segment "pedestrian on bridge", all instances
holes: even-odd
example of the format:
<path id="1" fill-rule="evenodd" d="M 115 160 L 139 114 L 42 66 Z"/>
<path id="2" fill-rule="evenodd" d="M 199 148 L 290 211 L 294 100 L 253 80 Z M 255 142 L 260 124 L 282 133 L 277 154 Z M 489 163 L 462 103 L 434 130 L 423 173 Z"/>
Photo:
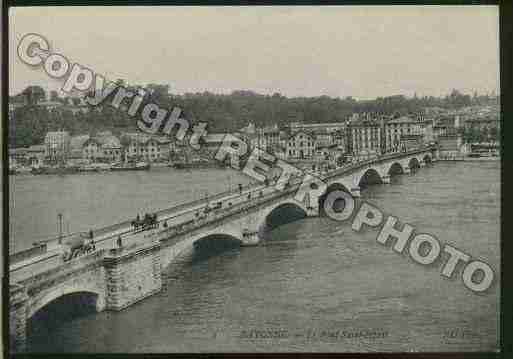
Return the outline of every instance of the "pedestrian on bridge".
<path id="1" fill-rule="evenodd" d="M 92 239 L 93 239 L 93 233 L 92 229 L 90 229 L 89 234 L 89 238 Z"/>
<path id="2" fill-rule="evenodd" d="M 122 242 L 121 235 L 119 235 L 117 239 L 117 244 L 120 249 L 122 246 Z"/>

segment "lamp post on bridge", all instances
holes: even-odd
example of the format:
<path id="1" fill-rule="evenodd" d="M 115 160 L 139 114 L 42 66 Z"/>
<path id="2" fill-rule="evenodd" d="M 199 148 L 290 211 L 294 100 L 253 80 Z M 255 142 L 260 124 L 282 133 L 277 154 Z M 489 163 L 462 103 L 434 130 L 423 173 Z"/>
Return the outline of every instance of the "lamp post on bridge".
<path id="1" fill-rule="evenodd" d="M 61 244 L 62 244 L 62 221 L 63 217 L 62 213 L 58 213 L 59 225 L 59 236 L 58 243 Z"/>

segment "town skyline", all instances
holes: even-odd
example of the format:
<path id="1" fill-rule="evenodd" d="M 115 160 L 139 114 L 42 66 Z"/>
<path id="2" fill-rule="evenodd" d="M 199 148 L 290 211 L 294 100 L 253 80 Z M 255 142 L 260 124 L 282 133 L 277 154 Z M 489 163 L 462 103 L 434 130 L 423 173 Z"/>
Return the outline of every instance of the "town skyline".
<path id="1" fill-rule="evenodd" d="M 325 96 L 337 98 L 351 97 L 362 100 L 392 95 L 443 96 L 455 88 L 470 94 L 477 90 L 486 93 L 499 93 L 498 26 L 498 11 L 495 6 L 466 7 L 396 7 L 389 9 L 382 7 L 358 8 L 330 7 L 330 9 L 302 7 L 258 8 L 250 12 L 243 8 L 177 8 L 98 9 L 60 9 L 50 17 L 44 16 L 53 8 L 35 9 L 24 8 L 11 11 L 10 55 L 10 95 L 15 95 L 32 83 L 56 91 L 62 84 L 57 81 L 49 81 L 45 73 L 38 73 L 20 62 L 14 50 L 19 39 L 27 32 L 37 32 L 48 38 L 53 49 L 69 56 L 70 60 L 88 65 L 113 80 L 120 78 L 135 84 L 168 83 L 173 94 L 208 92 L 223 94 L 245 89 L 266 95 L 277 92 L 287 97 L 308 97 Z M 86 48 L 80 45 L 84 34 L 79 31 L 94 15 L 96 26 L 87 33 L 89 43 Z M 160 34 L 162 45 L 158 51 L 144 44 L 144 37 Z M 108 24 L 113 25 L 123 33 L 122 39 L 114 34 L 104 35 L 101 29 Z M 189 30 L 177 35 L 169 24 Z M 185 25 L 192 16 L 203 26 Z M 407 20 L 417 27 L 405 29 L 399 25 Z M 167 22 L 159 21 L 156 11 L 163 13 Z M 67 36 L 64 27 L 77 36 Z M 134 21 L 142 25 L 132 31 Z M 435 31 L 441 36 L 425 37 Z M 223 35 L 223 42 L 217 42 L 215 37 Z M 305 20 L 313 27 L 305 30 Z M 167 26 L 168 31 L 161 31 L 160 26 Z M 358 33 L 357 37 L 348 36 L 351 32 Z M 134 46 L 140 54 L 134 55 Z"/>
<path id="2" fill-rule="evenodd" d="M 471 106 L 499 106 L 499 97 L 475 94 L 471 96 L 454 90 L 443 98 L 425 98 L 397 96 L 390 96 L 369 101 L 359 101 L 351 98 L 337 99 L 325 97 L 292 99 L 276 94 L 265 96 L 248 91 L 235 92 L 229 95 L 217 95 L 209 93 L 195 94 L 188 96 L 175 96 L 168 93 L 168 85 L 153 84 L 145 88 L 147 95 L 144 102 L 153 101 L 163 108 L 171 108 L 177 106 L 184 111 L 184 116 L 194 121 L 201 121 L 207 124 L 209 132 L 233 132 L 251 123 L 261 126 L 277 125 L 284 126 L 294 122 L 315 123 L 346 122 L 354 113 L 372 113 L 395 117 L 410 114 L 416 115 L 424 113 L 430 108 L 439 108 L 448 111 Z M 10 145 L 17 147 L 40 143 L 48 130 L 68 129 L 72 134 L 81 134 L 107 130 L 117 132 L 136 129 L 136 119 L 111 106 L 107 101 L 97 106 L 90 106 L 82 99 L 70 97 L 59 97 L 56 92 L 48 93 L 38 86 L 31 86 L 16 96 L 11 97 L 9 107 L 9 118 L 16 121 L 16 131 L 11 130 Z M 125 84 L 129 89 L 131 84 Z"/>

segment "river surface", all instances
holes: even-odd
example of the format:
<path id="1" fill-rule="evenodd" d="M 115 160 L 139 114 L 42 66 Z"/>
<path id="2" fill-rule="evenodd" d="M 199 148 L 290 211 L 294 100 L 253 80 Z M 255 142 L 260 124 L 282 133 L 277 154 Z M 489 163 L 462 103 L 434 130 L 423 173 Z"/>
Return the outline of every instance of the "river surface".
<path id="1" fill-rule="evenodd" d="M 463 285 L 459 268 L 452 280 L 440 276 L 443 260 L 427 267 L 414 263 L 407 254 L 400 255 L 376 241 L 377 230 L 369 229 L 354 233 L 349 222 L 337 222 L 325 217 L 300 220 L 275 229 L 263 246 L 241 248 L 229 242 L 219 241 L 216 245 L 195 249 L 165 269 L 163 291 L 121 312 L 94 312 L 86 298 L 64 298 L 45 307 L 29 322 L 28 351 L 87 352 L 309 351 L 456 351 L 497 350 L 499 341 L 500 256 L 500 162 L 473 163 L 457 162 L 439 162 L 432 166 L 420 169 L 418 173 L 393 177 L 391 185 L 373 185 L 362 192 L 362 198 L 415 228 L 416 232 L 431 233 L 443 244 L 450 244 L 478 259 L 487 262 L 494 270 L 497 279 L 487 293 L 475 294 Z M 165 208 L 169 203 L 198 198 L 203 190 L 226 189 L 228 172 L 232 174 L 233 184 L 244 179 L 232 171 L 158 172 L 89 176 L 11 178 L 16 187 L 14 210 L 11 215 L 12 242 L 55 233 L 56 211 L 63 210 L 73 229 L 98 222 L 109 224 L 143 208 Z"/>
<path id="2" fill-rule="evenodd" d="M 104 227 L 134 218 L 138 215 L 172 207 L 182 203 L 200 199 L 231 189 L 236 189 L 239 183 L 246 185 L 251 182 L 249 178 L 237 171 L 212 169 L 206 170 L 177 170 L 164 167 L 153 168 L 149 171 L 119 172 L 107 172 L 91 174 L 57 175 L 22 175 L 10 176 L 10 240 L 9 252 L 13 253 L 31 247 L 34 241 L 43 239 L 56 238 L 59 234 L 59 225 L 58 214 L 63 213 L 62 227 L 64 234 Z"/>

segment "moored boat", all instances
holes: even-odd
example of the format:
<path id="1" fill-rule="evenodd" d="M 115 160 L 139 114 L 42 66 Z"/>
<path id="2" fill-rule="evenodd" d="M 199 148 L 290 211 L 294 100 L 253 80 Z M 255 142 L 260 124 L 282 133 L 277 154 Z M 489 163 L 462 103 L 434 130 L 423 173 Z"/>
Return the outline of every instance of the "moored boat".
<path id="1" fill-rule="evenodd" d="M 113 171 L 119 171 L 138 170 L 149 170 L 150 168 L 150 164 L 146 162 L 136 162 L 134 163 L 121 163 L 112 165 L 110 168 Z"/>
<path id="2" fill-rule="evenodd" d="M 31 169 L 31 173 L 34 174 L 71 174 L 76 173 L 79 171 L 79 167 L 75 166 L 52 166 L 44 167 L 46 166 L 42 166 L 40 167 L 34 167 Z"/>
<path id="3" fill-rule="evenodd" d="M 103 163 L 93 163 L 85 165 L 84 165 L 80 167 L 80 171 L 83 172 L 94 172 L 107 171 L 111 170 L 111 165 Z"/>
<path id="4" fill-rule="evenodd" d="M 187 162 L 185 161 L 180 161 L 170 162 L 168 166 L 177 169 L 191 169 L 214 168 L 222 168 L 225 166 L 221 163 L 216 161 L 211 161 L 203 159 L 199 159 L 201 160 L 195 160 Z"/>
<path id="5" fill-rule="evenodd" d="M 81 172 L 98 172 L 99 170 L 99 168 L 95 166 L 91 165 L 83 165 L 85 166 L 81 166 L 80 169 Z"/>

